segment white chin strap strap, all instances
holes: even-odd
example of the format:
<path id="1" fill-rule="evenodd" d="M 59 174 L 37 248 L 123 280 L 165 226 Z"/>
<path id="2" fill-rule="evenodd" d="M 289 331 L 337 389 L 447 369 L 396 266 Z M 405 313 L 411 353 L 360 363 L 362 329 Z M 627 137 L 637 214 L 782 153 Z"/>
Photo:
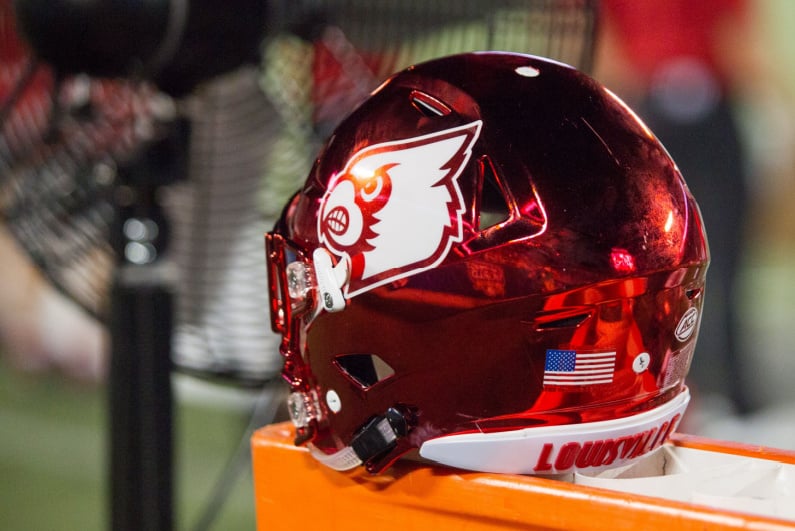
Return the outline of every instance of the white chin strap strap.
<path id="1" fill-rule="evenodd" d="M 349 470 L 365 463 L 370 459 L 393 447 L 399 435 L 396 430 L 386 417 L 377 417 L 356 435 L 350 445 L 332 454 L 327 454 L 310 443 L 308 447 L 312 456 L 321 463 L 335 470 L 342 471 Z"/>
<path id="2" fill-rule="evenodd" d="M 332 454 L 326 454 L 311 443 L 307 445 L 313 458 L 314 458 L 322 464 L 337 471 L 344 471 L 352 469 L 363 464 L 362 460 L 358 457 L 352 447 L 348 446 Z"/>

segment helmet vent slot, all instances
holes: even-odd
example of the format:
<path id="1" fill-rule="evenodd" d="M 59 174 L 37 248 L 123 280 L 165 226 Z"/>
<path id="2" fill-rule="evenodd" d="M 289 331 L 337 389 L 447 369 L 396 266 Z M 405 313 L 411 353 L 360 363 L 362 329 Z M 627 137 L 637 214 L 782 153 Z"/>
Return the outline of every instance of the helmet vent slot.
<path id="1" fill-rule="evenodd" d="M 695 289 L 690 289 L 686 291 L 686 295 L 688 299 L 692 300 L 697 299 L 700 295 L 703 289 L 699 288 L 693 288 Z"/>
<path id="2" fill-rule="evenodd" d="M 538 323 L 536 328 L 539 330 L 545 330 L 577 327 L 590 317 L 590 313 L 584 313 L 582 314 L 572 315 L 549 321 Z"/>
<path id="3" fill-rule="evenodd" d="M 511 217 L 513 212 L 490 160 L 486 157 L 480 160 L 482 180 L 480 194 L 480 202 L 478 228 L 482 231 L 508 221 Z"/>
<path id="4" fill-rule="evenodd" d="M 425 93 L 416 90 L 411 92 L 410 99 L 413 106 L 426 117 L 435 118 L 449 115 L 452 111 L 449 107 L 437 99 Z"/>
<path id="5" fill-rule="evenodd" d="M 376 355 L 366 354 L 351 354 L 338 356 L 333 363 L 350 379 L 364 389 L 366 389 L 394 375 L 395 370 L 382 359 Z"/>

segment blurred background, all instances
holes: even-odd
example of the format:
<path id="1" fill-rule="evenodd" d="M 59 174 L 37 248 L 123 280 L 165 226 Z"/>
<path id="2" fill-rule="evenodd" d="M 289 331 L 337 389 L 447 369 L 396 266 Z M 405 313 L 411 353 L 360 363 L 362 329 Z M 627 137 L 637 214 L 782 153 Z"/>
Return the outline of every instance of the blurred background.
<path id="1" fill-rule="evenodd" d="M 603 0 L 594 75 L 629 103 L 646 121 L 676 160 L 704 215 L 712 258 L 708 276 L 708 294 L 696 354 L 688 379 L 695 399 L 682 431 L 731 440 L 791 448 L 795 447 L 795 432 L 791 423 L 795 394 L 788 382 L 795 369 L 787 324 L 795 300 L 789 278 L 792 270 L 795 222 L 789 206 L 795 190 L 793 179 L 794 49 L 788 35 L 795 22 L 794 6 L 779 0 L 709 0 L 697 3 Z"/>
<path id="2" fill-rule="evenodd" d="M 254 529 L 253 489 L 245 458 L 250 429 L 278 416 L 274 386 L 280 364 L 269 328 L 262 237 L 290 193 L 304 180 L 317 147 L 344 114 L 392 71 L 413 62 L 466 49 L 508 49 L 550 56 L 589 71 L 644 116 L 677 161 L 704 212 L 713 255 L 705 313 L 690 382 L 695 399 L 680 431 L 795 450 L 795 400 L 792 316 L 795 302 L 795 218 L 795 149 L 795 5 L 788 0 L 709 1 L 567 0 L 480 2 L 301 2 L 271 3 L 269 12 L 253 10 L 236 48 L 222 47 L 236 21 L 231 15 L 259 3 L 241 1 L 201 20 L 188 17 L 182 29 L 183 45 L 149 35 L 160 23 L 166 36 L 175 24 L 165 11 L 138 18 L 128 13 L 112 35 L 88 32 L 80 20 L 122 3 L 19 2 L 38 53 L 23 38 L 10 0 L 0 0 L 0 369 L 0 526 L 4 529 L 106 529 L 109 521 L 109 449 L 114 418 L 109 399 L 124 367 L 112 367 L 107 353 L 115 349 L 113 306 L 120 288 L 139 294 L 140 284 L 173 290 L 173 318 L 147 324 L 172 331 L 168 347 L 174 364 L 165 408 L 173 428 L 175 529 Z M 135 346 L 146 349 L 145 323 L 123 329 Z M 154 184 L 142 177 L 165 160 L 170 173 Z M 62 45 L 75 30 L 86 36 L 70 52 Z M 116 40 L 115 53 L 99 54 L 101 39 Z M 136 298 L 138 303 L 162 310 L 157 298 Z M 119 37 L 141 31 L 127 50 Z M 183 124 L 188 123 L 190 143 L 180 144 Z M 122 381 L 133 393 L 142 383 Z M 64 29 L 37 33 L 42 25 Z"/>

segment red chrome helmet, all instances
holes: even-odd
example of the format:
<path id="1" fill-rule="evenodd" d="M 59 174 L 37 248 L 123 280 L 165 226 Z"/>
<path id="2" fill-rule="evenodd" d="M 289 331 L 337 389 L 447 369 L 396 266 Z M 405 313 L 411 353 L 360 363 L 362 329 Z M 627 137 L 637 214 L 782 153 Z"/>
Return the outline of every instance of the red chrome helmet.
<path id="1" fill-rule="evenodd" d="M 299 445 L 308 443 L 315 458 L 340 471 L 363 464 L 372 472 L 379 472 L 413 448 L 426 459 L 461 468 L 497 472 L 552 474 L 620 465 L 661 445 L 677 425 L 690 397 L 684 382 L 695 347 L 709 255 L 700 213 L 676 166 L 656 138 L 616 96 L 585 75 L 565 65 L 526 55 L 488 52 L 457 55 L 414 66 L 393 76 L 337 128 L 321 153 L 303 189 L 292 199 L 267 241 L 273 329 L 283 335 L 284 376 L 293 388 L 289 403 Z"/>

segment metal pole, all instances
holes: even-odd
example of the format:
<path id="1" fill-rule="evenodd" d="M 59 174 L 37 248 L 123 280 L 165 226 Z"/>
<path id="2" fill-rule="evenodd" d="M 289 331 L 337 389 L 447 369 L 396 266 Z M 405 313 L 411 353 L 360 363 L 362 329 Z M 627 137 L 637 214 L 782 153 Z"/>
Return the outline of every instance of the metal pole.
<path id="1" fill-rule="evenodd" d="M 116 220 L 111 238 L 119 261 L 111 293 L 111 354 L 109 376 L 109 422 L 110 526 L 115 531 L 170 531 L 174 527 L 173 504 L 173 417 L 171 381 L 171 343 L 173 323 L 172 279 L 168 262 L 162 258 L 168 242 L 168 223 L 158 202 L 158 189 L 184 175 L 187 129 L 180 122 L 164 136 L 149 144 L 131 166 L 120 168 L 118 184 L 115 188 Z"/>

